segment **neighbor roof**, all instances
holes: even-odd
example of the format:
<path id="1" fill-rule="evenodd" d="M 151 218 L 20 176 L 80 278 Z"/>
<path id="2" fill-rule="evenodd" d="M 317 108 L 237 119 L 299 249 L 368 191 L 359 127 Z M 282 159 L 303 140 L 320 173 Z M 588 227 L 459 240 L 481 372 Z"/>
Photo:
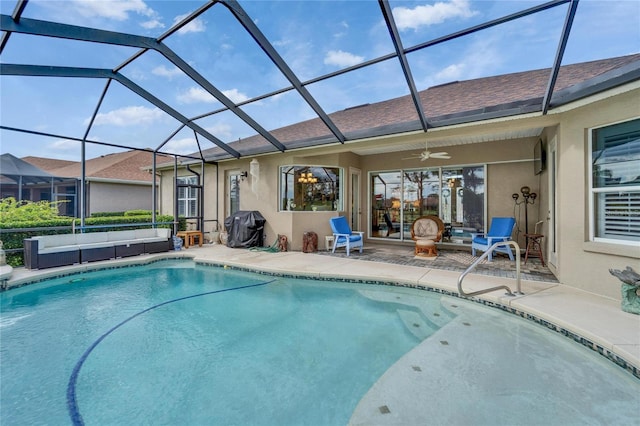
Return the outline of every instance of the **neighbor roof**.
<path id="1" fill-rule="evenodd" d="M 153 152 L 131 150 L 126 152 L 110 154 L 95 158 L 86 160 L 86 177 L 112 180 L 146 182 L 152 182 L 152 176 L 147 170 L 151 165 L 153 161 Z M 32 164 L 38 164 L 44 169 L 59 176 L 66 176 L 80 178 L 82 171 L 80 162 L 54 160 L 40 157 L 24 157 L 25 161 Z M 160 155 L 156 161 L 168 161 L 171 157 Z"/>
<path id="2" fill-rule="evenodd" d="M 4 183 L 6 184 L 10 181 L 17 183 L 20 181 L 24 184 L 31 184 L 48 183 L 52 181 L 52 180 L 59 181 L 63 180 L 29 163 L 10 154 L 7 153 L 0 156 L 0 174 Z"/>

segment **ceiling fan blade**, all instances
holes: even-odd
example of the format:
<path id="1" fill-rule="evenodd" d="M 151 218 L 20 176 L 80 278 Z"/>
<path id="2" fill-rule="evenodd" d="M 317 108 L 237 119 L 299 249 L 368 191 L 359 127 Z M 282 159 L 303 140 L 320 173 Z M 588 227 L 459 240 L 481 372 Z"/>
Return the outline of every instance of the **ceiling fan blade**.
<path id="1" fill-rule="evenodd" d="M 429 155 L 433 158 L 445 159 L 449 159 L 452 157 L 446 152 L 434 152 L 436 153 L 432 153 Z"/>
<path id="2" fill-rule="evenodd" d="M 401 159 L 404 160 L 419 159 L 421 156 L 421 154 L 409 154 L 412 156 L 403 158 Z"/>

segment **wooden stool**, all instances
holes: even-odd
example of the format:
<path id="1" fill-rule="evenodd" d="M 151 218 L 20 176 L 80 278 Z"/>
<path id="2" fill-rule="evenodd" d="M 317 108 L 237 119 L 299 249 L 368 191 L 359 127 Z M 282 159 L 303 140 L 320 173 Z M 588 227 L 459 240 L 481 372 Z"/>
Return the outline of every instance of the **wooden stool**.
<path id="1" fill-rule="evenodd" d="M 526 264 L 529 256 L 532 255 L 532 257 L 539 257 L 543 266 L 545 266 L 542 250 L 542 241 L 541 241 L 544 236 L 543 234 L 524 234 L 525 238 L 527 238 L 528 242 L 526 249 L 525 255 L 525 259 L 524 264 Z"/>
<path id="2" fill-rule="evenodd" d="M 431 257 L 437 256 L 437 251 L 435 243 L 433 240 L 425 239 L 417 239 L 415 246 L 415 255 L 421 255 Z"/>

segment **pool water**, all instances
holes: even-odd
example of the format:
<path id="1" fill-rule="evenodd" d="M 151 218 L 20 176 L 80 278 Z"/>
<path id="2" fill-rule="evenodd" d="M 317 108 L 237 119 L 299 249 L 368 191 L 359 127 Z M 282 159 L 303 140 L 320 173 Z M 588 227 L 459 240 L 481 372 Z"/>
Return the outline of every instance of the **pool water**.
<path id="1" fill-rule="evenodd" d="M 454 316 L 433 296 L 425 294 L 405 304 L 407 290 L 378 286 L 365 286 L 333 282 L 288 279 L 195 265 L 191 262 L 173 263 L 160 262 L 152 266 L 120 269 L 71 276 L 4 292 L 1 296 L 1 424 L 70 424 L 75 416 L 86 424 L 304 424 L 319 425 L 346 424 L 361 397 L 394 362 Z M 437 322 L 429 320 L 423 312 L 438 313 Z M 77 369 L 75 383 L 69 380 Z"/>
<path id="2" fill-rule="evenodd" d="M 0 293 L 0 423 L 4 425 L 84 423 L 88 425 L 156 424 L 293 425 L 407 424 L 637 424 L 640 389 L 640 381 L 601 356 L 534 323 L 468 301 L 419 290 L 397 287 L 285 278 L 193 264 L 189 261 L 165 261 L 142 267 L 131 267 L 69 276 Z M 419 405 L 422 418 L 414 416 Z M 392 411 L 380 414 L 383 406 Z"/>

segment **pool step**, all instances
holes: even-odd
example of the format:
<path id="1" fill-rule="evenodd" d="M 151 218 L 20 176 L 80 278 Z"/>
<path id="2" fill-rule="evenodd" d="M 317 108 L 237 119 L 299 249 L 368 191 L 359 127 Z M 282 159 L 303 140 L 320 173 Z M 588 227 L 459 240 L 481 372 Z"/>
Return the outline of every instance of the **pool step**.
<path id="1" fill-rule="evenodd" d="M 397 309 L 398 316 L 404 324 L 408 331 L 412 333 L 417 338 L 422 341 L 431 335 L 442 326 L 440 326 L 428 320 L 418 312 L 404 309 Z"/>

